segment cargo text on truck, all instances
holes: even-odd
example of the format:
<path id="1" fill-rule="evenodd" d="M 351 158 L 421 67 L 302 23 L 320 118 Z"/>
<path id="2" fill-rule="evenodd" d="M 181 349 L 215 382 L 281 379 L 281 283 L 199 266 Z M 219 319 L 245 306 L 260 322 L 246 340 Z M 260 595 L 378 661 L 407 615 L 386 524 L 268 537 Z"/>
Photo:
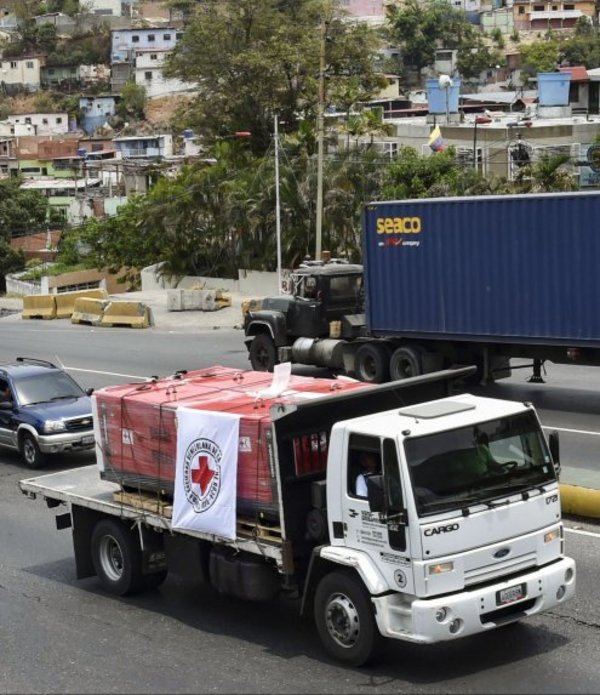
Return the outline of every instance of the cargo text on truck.
<path id="1" fill-rule="evenodd" d="M 272 370 L 275 363 L 289 361 L 322 367 L 372 383 L 383 383 L 461 365 L 477 365 L 476 379 L 485 382 L 508 377 L 519 359 L 519 367 L 533 369 L 531 381 L 542 381 L 542 366 L 545 361 L 563 364 L 600 365 L 600 317 L 591 298 L 600 297 L 600 240 L 595 230 L 600 211 L 600 191 L 470 197 L 373 202 L 365 206 L 362 224 L 362 264 L 310 262 L 292 272 L 289 294 L 263 299 L 260 307 L 245 314 L 245 340 L 252 369 Z"/>
<path id="2" fill-rule="evenodd" d="M 161 585 L 169 572 L 191 574 L 207 581 L 220 592 L 251 600 L 272 600 L 282 593 L 297 599 L 302 613 L 312 617 L 326 652 L 343 663 L 360 666 L 375 657 L 382 637 L 424 644 L 476 634 L 547 611 L 575 596 L 575 564 L 565 553 L 557 474 L 559 438 L 553 433 L 546 442 L 532 404 L 473 396 L 458 389 L 475 367 L 465 367 L 376 386 L 351 380 L 295 376 L 288 362 L 272 375 L 217 366 L 150 381 L 98 389 L 92 396 L 98 464 L 19 481 L 25 495 L 45 499 L 50 508 L 67 506 L 56 518 L 57 528 L 72 528 L 77 578 L 97 576 L 107 592 L 122 595 Z M 367 478 L 367 497 L 358 497 L 354 486 L 364 452 L 375 454 L 382 467 Z"/>

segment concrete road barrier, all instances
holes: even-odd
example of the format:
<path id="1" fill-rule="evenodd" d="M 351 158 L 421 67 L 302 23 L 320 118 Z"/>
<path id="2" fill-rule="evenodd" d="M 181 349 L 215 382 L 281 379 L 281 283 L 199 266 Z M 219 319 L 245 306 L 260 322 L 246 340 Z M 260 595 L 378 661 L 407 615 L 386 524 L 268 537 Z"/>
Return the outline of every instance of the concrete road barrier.
<path id="1" fill-rule="evenodd" d="M 79 297 L 75 299 L 70 321 L 75 324 L 99 325 L 104 313 L 105 307 L 109 304 L 109 300 L 105 299 L 98 299 L 87 297 Z"/>
<path id="2" fill-rule="evenodd" d="M 56 318 L 71 318 L 75 309 L 75 303 L 78 298 L 87 298 L 104 300 L 108 299 L 108 294 L 106 290 L 99 288 L 83 290 L 55 294 L 56 308 Z"/>
<path id="3" fill-rule="evenodd" d="M 588 488 L 570 484 L 560 483 L 560 490 L 561 508 L 563 512 L 589 518 L 600 518 L 600 490 Z"/>
<path id="4" fill-rule="evenodd" d="M 146 328 L 153 325 L 152 313 L 148 306 L 142 302 L 118 301 L 108 301 L 108 303 L 105 308 L 99 325 L 104 327 L 127 326 L 138 328 Z"/>
<path id="5" fill-rule="evenodd" d="M 55 295 L 45 294 L 47 295 L 27 295 L 23 296 L 23 300 L 22 319 L 32 319 L 36 318 L 43 319 L 54 319 L 57 315 L 57 311 L 55 299 Z"/>

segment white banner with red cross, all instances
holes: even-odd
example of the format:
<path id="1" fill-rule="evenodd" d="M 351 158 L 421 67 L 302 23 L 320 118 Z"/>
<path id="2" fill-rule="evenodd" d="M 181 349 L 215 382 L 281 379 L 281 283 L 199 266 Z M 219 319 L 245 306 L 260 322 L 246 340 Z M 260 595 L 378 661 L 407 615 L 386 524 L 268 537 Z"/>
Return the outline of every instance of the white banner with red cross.
<path id="1" fill-rule="evenodd" d="M 240 416 L 228 413 L 212 412 L 180 407 L 177 410 L 177 453 L 172 528 L 199 531 L 231 539 L 236 538 L 236 500 L 239 430 Z"/>

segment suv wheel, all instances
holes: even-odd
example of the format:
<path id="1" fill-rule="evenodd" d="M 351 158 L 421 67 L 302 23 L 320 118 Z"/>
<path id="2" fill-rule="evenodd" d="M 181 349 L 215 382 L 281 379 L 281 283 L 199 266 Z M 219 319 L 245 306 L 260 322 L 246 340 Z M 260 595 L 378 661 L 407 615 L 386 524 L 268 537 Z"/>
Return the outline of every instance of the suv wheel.
<path id="1" fill-rule="evenodd" d="M 36 440 L 31 434 L 27 432 L 21 435 L 19 448 L 21 456 L 28 467 L 34 469 L 40 468 L 45 462 L 45 457 L 40 450 Z"/>

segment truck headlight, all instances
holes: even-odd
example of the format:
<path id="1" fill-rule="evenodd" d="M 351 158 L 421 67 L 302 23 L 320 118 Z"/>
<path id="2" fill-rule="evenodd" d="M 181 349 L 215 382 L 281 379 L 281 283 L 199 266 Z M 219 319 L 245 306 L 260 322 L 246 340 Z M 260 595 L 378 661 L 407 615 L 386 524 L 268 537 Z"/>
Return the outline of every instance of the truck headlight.
<path id="1" fill-rule="evenodd" d="M 66 430 L 65 424 L 63 420 L 49 420 L 44 423 L 44 432 L 49 433 L 57 432 L 61 432 Z"/>
<path id="2" fill-rule="evenodd" d="M 454 565 L 453 567 L 453 562 L 446 562 L 440 563 L 432 564 L 428 566 L 428 575 L 437 575 L 453 571 Z"/>

